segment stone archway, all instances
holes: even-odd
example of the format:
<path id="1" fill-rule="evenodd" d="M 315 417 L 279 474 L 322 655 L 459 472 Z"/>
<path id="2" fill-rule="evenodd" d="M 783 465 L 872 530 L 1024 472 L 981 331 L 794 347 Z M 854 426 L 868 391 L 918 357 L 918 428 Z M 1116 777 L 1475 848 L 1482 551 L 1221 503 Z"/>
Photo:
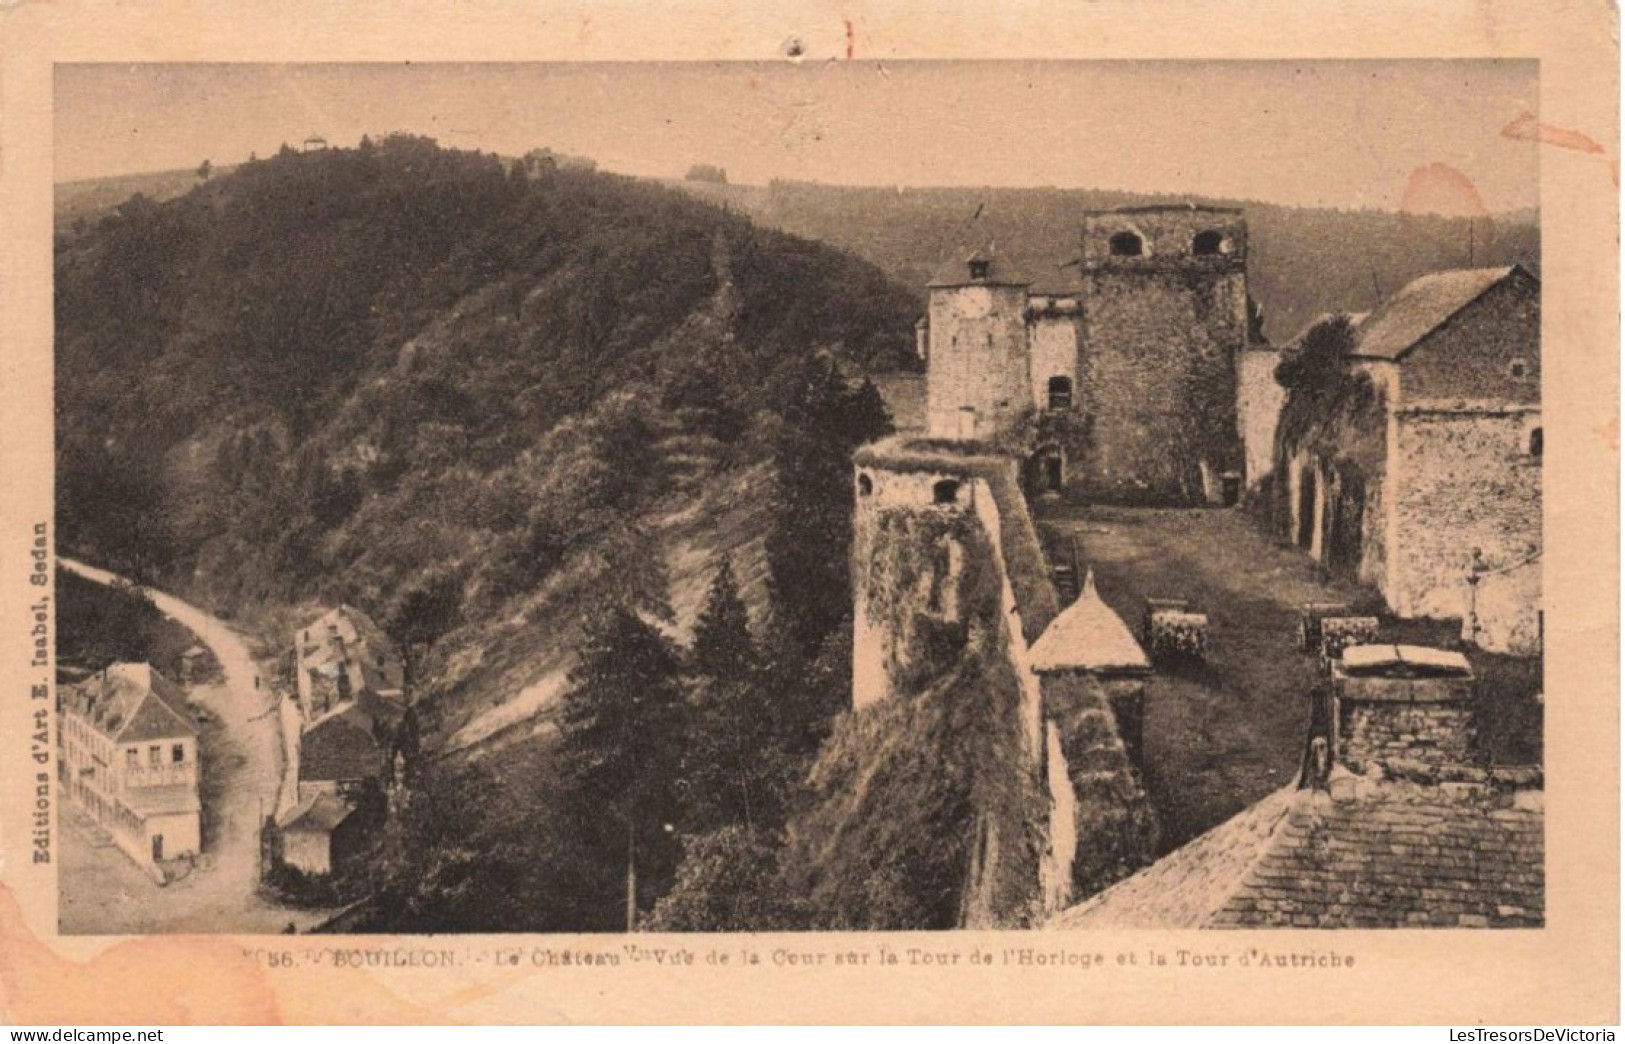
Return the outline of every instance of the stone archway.
<path id="1" fill-rule="evenodd" d="M 1047 445 L 1039 448 L 1028 460 L 1029 489 L 1039 495 L 1064 493 L 1066 484 L 1065 456 L 1060 447 L 1055 445 Z"/>
<path id="2" fill-rule="evenodd" d="M 1318 496 L 1318 469 L 1311 463 L 1305 463 L 1300 469 L 1300 478 L 1297 502 L 1295 509 L 1296 523 L 1295 527 L 1296 541 L 1299 547 L 1305 550 L 1311 549 L 1315 543 L 1316 507 Z"/>

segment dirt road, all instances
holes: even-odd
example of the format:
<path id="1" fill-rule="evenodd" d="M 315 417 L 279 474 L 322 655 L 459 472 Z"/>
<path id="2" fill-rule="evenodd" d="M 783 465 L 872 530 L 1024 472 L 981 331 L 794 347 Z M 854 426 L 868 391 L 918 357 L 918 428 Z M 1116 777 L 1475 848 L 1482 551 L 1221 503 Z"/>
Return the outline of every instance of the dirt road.
<path id="1" fill-rule="evenodd" d="M 195 689 L 192 696 L 219 724 L 205 731 L 204 764 L 205 850 L 197 870 L 166 887 L 158 887 L 115 848 L 97 846 L 65 816 L 62 826 L 61 929 L 64 933 L 109 934 L 160 932 L 277 932 L 290 923 L 302 928 L 321 919 L 321 914 L 291 910 L 265 902 L 256 893 L 260 816 L 276 808 L 283 753 L 274 699 L 260 667 L 239 634 L 203 610 L 149 587 L 146 592 L 160 611 L 187 628 L 212 651 L 224 671 L 224 682 Z M 59 560 L 65 569 L 104 585 L 118 579 L 112 574 L 65 558 Z"/>

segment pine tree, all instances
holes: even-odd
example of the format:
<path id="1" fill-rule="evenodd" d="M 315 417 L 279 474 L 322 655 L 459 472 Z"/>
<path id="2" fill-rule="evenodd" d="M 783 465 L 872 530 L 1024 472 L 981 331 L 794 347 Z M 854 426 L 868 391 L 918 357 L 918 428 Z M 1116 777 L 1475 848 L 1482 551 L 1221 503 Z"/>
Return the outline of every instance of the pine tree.
<path id="1" fill-rule="evenodd" d="M 833 365 L 821 360 L 811 365 L 786 416 L 787 424 L 775 447 L 775 523 L 766 543 L 775 611 L 806 657 L 815 657 L 827 636 L 838 628 L 850 610 L 849 554 L 852 522 L 851 453 L 859 446 L 891 432 L 891 423 L 878 392 L 868 380 L 851 389 Z"/>
<path id="2" fill-rule="evenodd" d="M 696 623 L 692 662 L 696 673 L 718 679 L 746 677 L 757 668 L 759 657 L 754 641 L 750 633 L 747 609 L 740 595 L 731 564 L 725 560 L 719 569 L 706 603 Z"/>
<path id="3" fill-rule="evenodd" d="M 784 782 L 787 777 L 777 738 L 775 706 L 758 650 L 749 629 L 748 614 L 730 566 L 725 562 L 718 572 L 706 604 L 696 624 L 692 661 L 691 698 L 693 713 L 683 767 L 686 828 L 701 832 L 734 825 L 755 828 L 778 826 L 782 815 Z"/>
<path id="4" fill-rule="evenodd" d="M 615 607 L 589 625 L 580 665 L 570 673 L 570 687 L 563 699 L 561 723 L 561 756 L 570 798 L 601 825 L 601 847 L 620 849 L 628 873 L 628 928 L 634 927 L 636 911 L 646 909 L 669 887 L 677 857 L 674 828 L 680 813 L 677 797 L 687 713 L 678 652 L 660 632 L 627 608 Z"/>

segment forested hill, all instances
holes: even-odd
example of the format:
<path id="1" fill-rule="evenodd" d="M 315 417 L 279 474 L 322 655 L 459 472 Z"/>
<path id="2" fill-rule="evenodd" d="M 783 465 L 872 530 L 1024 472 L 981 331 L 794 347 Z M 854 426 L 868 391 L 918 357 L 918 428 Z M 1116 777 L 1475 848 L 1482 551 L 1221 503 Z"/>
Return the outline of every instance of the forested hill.
<path id="1" fill-rule="evenodd" d="M 63 550 L 175 589 L 227 612 L 260 614 L 277 635 L 314 604 L 347 601 L 371 611 L 400 639 L 428 649 L 418 671 L 435 704 L 484 687 L 492 700 L 525 683 L 523 659 L 559 636 L 558 614 L 583 617 L 596 601 L 636 602 L 662 614 L 665 552 L 641 531 L 732 482 L 768 496 L 757 525 L 775 504 L 760 478 L 795 435 L 832 459 L 817 464 L 845 490 L 847 472 L 840 411 L 858 373 L 910 364 L 915 300 L 876 269 L 830 247 L 753 226 L 746 218 L 646 182 L 583 171 L 505 165 L 495 156 L 446 150 L 423 138 L 391 137 L 373 144 L 252 161 L 161 204 L 135 197 L 98 221 L 59 233 L 56 250 L 58 512 Z M 490 696 L 502 655 L 504 692 Z"/>
<path id="2" fill-rule="evenodd" d="M 1125 206 L 1188 203 L 1244 207 L 1250 227 L 1250 291 L 1263 308 L 1267 335 L 1278 343 L 1292 337 L 1321 312 L 1366 310 L 1420 274 L 1447 268 L 1519 263 L 1539 271 L 1538 215 L 1529 211 L 1467 219 L 1366 210 L 1352 211 L 1292 207 L 1249 201 L 1060 188 L 920 188 L 850 187 L 788 181 L 752 186 L 686 181 L 669 183 L 749 214 L 760 223 L 845 248 L 872 262 L 920 294 L 935 268 L 953 251 L 991 245 L 1046 290 L 1075 287 L 1076 270 L 1061 267 L 1076 258 L 1080 211 Z"/>

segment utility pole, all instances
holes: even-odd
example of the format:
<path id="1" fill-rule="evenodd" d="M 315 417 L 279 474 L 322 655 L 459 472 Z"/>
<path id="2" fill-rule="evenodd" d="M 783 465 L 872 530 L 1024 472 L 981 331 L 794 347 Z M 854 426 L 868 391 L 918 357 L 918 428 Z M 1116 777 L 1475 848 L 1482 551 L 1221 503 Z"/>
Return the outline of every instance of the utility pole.
<path id="1" fill-rule="evenodd" d="M 636 931 L 636 905 L 635 832 L 633 820 L 629 817 L 627 827 L 627 852 L 626 931 L 630 933 Z"/>

